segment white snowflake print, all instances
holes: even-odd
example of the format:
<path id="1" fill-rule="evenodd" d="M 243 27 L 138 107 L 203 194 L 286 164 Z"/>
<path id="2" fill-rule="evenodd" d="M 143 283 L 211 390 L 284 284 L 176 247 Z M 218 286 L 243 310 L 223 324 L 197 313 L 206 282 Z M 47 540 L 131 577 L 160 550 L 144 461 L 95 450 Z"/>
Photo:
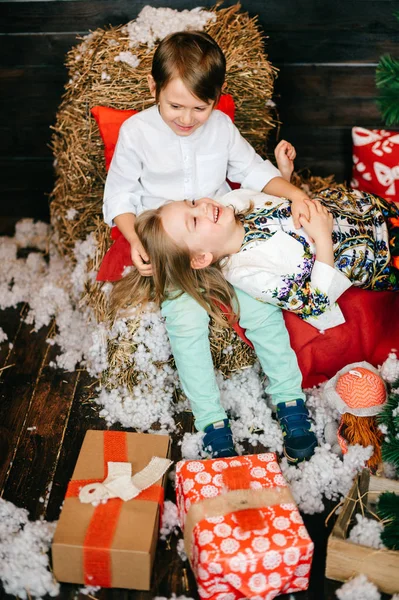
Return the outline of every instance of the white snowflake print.
<path id="1" fill-rule="evenodd" d="M 281 577 L 279 573 L 275 572 L 276 573 L 271 573 L 268 577 L 268 582 L 271 587 L 278 589 L 280 589 L 282 584 Z"/>
<path id="2" fill-rule="evenodd" d="M 225 523 L 221 523 L 214 526 L 214 532 L 216 536 L 226 538 L 230 536 L 232 532 L 231 527 L 227 524 Z"/>
<path id="3" fill-rule="evenodd" d="M 203 463 L 199 461 L 190 461 L 187 465 L 187 470 L 191 472 L 195 472 L 196 473 L 204 470 L 204 468 L 205 468 Z"/>
<path id="4" fill-rule="evenodd" d="M 222 471 L 228 467 L 228 465 L 225 461 L 217 460 L 212 464 L 212 469 L 217 472 L 221 472 Z"/>
<path id="5" fill-rule="evenodd" d="M 253 467 L 250 472 L 251 476 L 258 479 L 266 477 L 266 469 L 265 469 L 261 467 Z"/>
<path id="6" fill-rule="evenodd" d="M 201 488 L 201 495 L 205 497 L 206 498 L 214 497 L 218 495 L 218 490 L 215 486 L 211 485 L 206 485 Z"/>
<path id="7" fill-rule="evenodd" d="M 298 510 L 293 510 L 290 514 L 290 518 L 293 523 L 299 524 L 303 523 L 302 517 L 301 516 Z"/>
<path id="8" fill-rule="evenodd" d="M 274 484 L 277 486 L 282 487 L 286 487 L 286 483 L 282 474 L 278 474 L 274 476 Z"/>
<path id="9" fill-rule="evenodd" d="M 209 574 L 207 570 L 201 566 L 198 566 L 196 575 L 198 579 L 205 580 L 205 581 L 209 579 Z"/>
<path id="10" fill-rule="evenodd" d="M 289 528 L 290 526 L 290 522 L 288 518 L 284 517 L 276 517 L 273 522 L 273 525 L 275 529 L 280 530 L 285 530 Z"/>
<path id="11" fill-rule="evenodd" d="M 281 508 L 287 511 L 293 511 L 298 509 L 294 503 L 283 503 L 285 504 L 281 504 Z"/>
<path id="12" fill-rule="evenodd" d="M 247 571 L 248 567 L 246 556 L 241 552 L 239 553 L 238 553 L 229 560 L 229 566 L 232 571 L 236 572 L 240 572 L 244 575 Z"/>
<path id="13" fill-rule="evenodd" d="M 218 563 L 212 562 L 208 565 L 208 569 L 209 573 L 214 574 L 221 574 L 223 570 L 221 565 Z"/>
<path id="14" fill-rule="evenodd" d="M 274 534 L 272 537 L 273 542 L 277 545 L 279 546 L 283 546 L 287 544 L 287 541 L 285 535 L 281 534 Z"/>
<path id="15" fill-rule="evenodd" d="M 294 579 L 293 584 L 294 585 L 298 588 L 301 589 L 306 589 L 308 585 L 308 578 L 304 577 L 298 577 Z"/>
<path id="16" fill-rule="evenodd" d="M 273 473 L 278 473 L 280 472 L 280 468 L 277 462 L 276 461 L 272 461 L 267 464 L 267 470 Z"/>
<path id="17" fill-rule="evenodd" d="M 251 544 L 252 547 L 255 552 L 259 552 L 260 553 L 264 552 L 268 550 L 270 546 L 270 543 L 268 539 L 264 537 L 257 537 L 255 538 L 254 538 Z"/>
<path id="18" fill-rule="evenodd" d="M 201 550 L 199 554 L 200 563 L 205 564 L 207 563 L 209 559 L 209 555 L 208 551 L 204 550 Z"/>
<path id="19" fill-rule="evenodd" d="M 261 593 L 266 590 L 267 581 L 266 577 L 263 573 L 259 573 L 254 575 L 250 578 L 250 579 L 248 583 L 251 590 L 257 593 Z"/>
<path id="20" fill-rule="evenodd" d="M 201 598 L 209 598 L 212 594 L 210 593 L 206 590 L 202 586 L 198 584 L 198 592 Z"/>
<path id="21" fill-rule="evenodd" d="M 264 462 L 275 461 L 276 457 L 277 456 L 273 453 L 265 453 L 257 455 L 258 460 Z"/>
<path id="22" fill-rule="evenodd" d="M 212 478 L 210 474 L 204 471 L 205 472 L 200 472 L 196 474 L 195 478 L 196 482 L 200 483 L 201 484 L 206 484 L 210 482 Z"/>
<path id="23" fill-rule="evenodd" d="M 184 494 L 186 494 L 191 490 L 194 485 L 194 480 L 190 479 L 186 479 L 183 483 L 183 490 Z"/>
<path id="24" fill-rule="evenodd" d="M 223 539 L 220 546 L 222 551 L 226 554 L 232 554 L 236 552 L 239 548 L 240 545 L 237 540 L 236 540 L 232 538 L 226 538 L 228 539 Z"/>
<path id="25" fill-rule="evenodd" d="M 225 522 L 224 521 L 224 516 L 216 516 L 214 517 L 209 517 L 206 519 L 208 523 L 214 524 L 219 523 Z"/>
<path id="26" fill-rule="evenodd" d="M 286 565 L 291 566 L 297 564 L 300 556 L 299 548 L 292 547 L 290 548 L 289 548 L 284 551 L 283 560 Z"/>
<path id="27" fill-rule="evenodd" d="M 237 460 L 231 460 L 229 464 L 230 464 L 230 467 L 238 467 L 242 466 L 242 465 L 241 461 Z"/>
<path id="28" fill-rule="evenodd" d="M 306 526 L 300 526 L 298 529 L 298 536 L 303 539 L 310 539 L 309 536 L 309 535 L 305 527 Z"/>
<path id="29" fill-rule="evenodd" d="M 253 533 L 258 536 L 266 536 L 269 531 L 269 527 L 265 522 L 265 525 L 263 529 L 258 530 L 254 530 L 254 532 Z"/>
<path id="30" fill-rule="evenodd" d="M 277 568 L 281 563 L 282 561 L 281 555 L 276 551 L 268 551 L 263 558 L 262 563 L 265 569 L 269 570 L 273 570 Z"/>
<path id="31" fill-rule="evenodd" d="M 236 595 L 233 593 L 224 593 L 224 592 L 222 593 L 217 595 L 217 600 L 236 600 Z"/>
<path id="32" fill-rule="evenodd" d="M 262 483 L 259 481 L 251 481 L 250 484 L 250 489 L 262 489 L 263 487 Z"/>
<path id="33" fill-rule="evenodd" d="M 212 481 L 213 484 L 218 487 L 223 487 L 224 483 L 223 480 L 223 476 L 222 474 L 218 474 L 213 476 Z"/>
<path id="34" fill-rule="evenodd" d="M 250 538 L 252 534 L 251 531 L 245 531 L 240 528 L 242 527 L 238 527 L 238 526 L 234 528 L 233 533 L 233 537 L 234 537 L 239 540 L 245 540 Z"/>
<path id="35" fill-rule="evenodd" d="M 242 585 L 242 581 L 240 576 L 234 573 L 227 573 L 225 577 L 226 581 L 231 584 L 234 588 L 239 589 Z"/>
<path id="36" fill-rule="evenodd" d="M 204 530 L 199 533 L 198 537 L 198 541 L 200 545 L 201 546 L 206 545 L 214 540 L 214 536 L 211 530 Z"/>
<path id="37" fill-rule="evenodd" d="M 296 576 L 302 577 L 308 574 L 310 570 L 310 565 L 308 564 L 301 564 L 296 567 L 295 572 L 294 572 Z"/>

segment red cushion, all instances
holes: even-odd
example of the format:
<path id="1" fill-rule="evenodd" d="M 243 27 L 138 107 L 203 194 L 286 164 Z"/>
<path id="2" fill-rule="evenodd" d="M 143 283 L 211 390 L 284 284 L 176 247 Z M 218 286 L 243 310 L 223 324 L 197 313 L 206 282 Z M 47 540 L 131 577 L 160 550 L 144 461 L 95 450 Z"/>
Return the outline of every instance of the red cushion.
<path id="1" fill-rule="evenodd" d="M 95 106 L 90 110 L 97 123 L 104 145 L 104 149 L 106 169 L 108 171 L 114 152 L 118 137 L 120 128 L 124 121 L 138 112 L 135 110 L 120 110 L 104 106 Z"/>
<path id="2" fill-rule="evenodd" d="M 138 112 L 137 110 L 122 110 L 104 106 L 95 106 L 90 110 L 97 123 L 104 145 L 104 149 L 106 169 L 108 171 L 113 156 L 119 133 L 120 128 L 124 121 Z M 227 94 L 221 96 L 220 100 L 215 109 L 220 110 L 226 114 L 234 121 L 235 113 L 235 108 L 234 101 L 231 95 Z"/>
<path id="3" fill-rule="evenodd" d="M 345 324 L 329 329 L 322 333 L 300 319 L 294 314 L 284 310 L 284 317 L 290 336 L 292 346 L 297 355 L 300 368 L 303 375 L 303 387 L 311 387 L 334 376 L 336 372 L 348 364 L 359 361 L 367 361 L 376 366 L 381 365 L 386 359 L 390 350 L 394 348 L 399 349 L 399 294 L 394 292 L 377 292 L 352 287 L 339 299 L 339 303 L 346 320 Z"/>
<path id="4" fill-rule="evenodd" d="M 353 167 L 351 184 L 353 188 L 378 195 L 388 200 L 399 202 L 399 131 L 371 130 L 359 127 L 353 127 L 352 131 L 353 145 Z"/>

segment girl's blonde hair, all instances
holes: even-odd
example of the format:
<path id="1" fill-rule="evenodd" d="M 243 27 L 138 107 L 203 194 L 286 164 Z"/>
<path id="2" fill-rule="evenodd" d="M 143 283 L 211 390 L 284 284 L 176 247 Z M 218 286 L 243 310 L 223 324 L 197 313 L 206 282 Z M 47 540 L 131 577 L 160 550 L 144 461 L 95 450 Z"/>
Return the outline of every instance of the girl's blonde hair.
<path id="1" fill-rule="evenodd" d="M 111 318 L 115 318 L 119 310 L 127 307 L 154 302 L 159 305 L 164 301 L 178 296 L 185 292 L 191 296 L 220 324 L 224 326 L 238 319 L 238 304 L 233 287 L 226 280 L 221 272 L 220 260 L 203 269 L 193 269 L 190 262 L 191 256 L 188 248 L 181 248 L 168 236 L 163 227 L 161 218 L 162 206 L 157 209 L 148 210 L 140 214 L 135 220 L 135 229 L 138 237 L 149 257 L 153 272 L 153 276 L 143 278 L 135 268 L 131 271 L 121 280 L 115 284 L 110 297 L 110 312 Z M 235 313 L 227 322 L 225 313 L 222 306 L 227 307 L 234 307 Z"/>

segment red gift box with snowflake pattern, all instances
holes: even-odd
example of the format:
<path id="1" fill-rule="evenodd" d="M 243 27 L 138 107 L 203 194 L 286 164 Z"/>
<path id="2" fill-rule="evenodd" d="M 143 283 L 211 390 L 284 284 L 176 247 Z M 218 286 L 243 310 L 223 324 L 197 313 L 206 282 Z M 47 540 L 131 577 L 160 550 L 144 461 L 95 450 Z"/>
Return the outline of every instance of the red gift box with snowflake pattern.
<path id="1" fill-rule="evenodd" d="M 280 594 L 307 590 L 313 553 L 313 544 L 281 472 L 274 452 L 255 455 L 218 459 L 181 461 L 176 466 L 176 492 L 180 523 L 184 532 L 185 546 L 198 586 L 200 598 L 211 600 L 236 600 L 244 598 L 255 600 L 271 600 Z"/>

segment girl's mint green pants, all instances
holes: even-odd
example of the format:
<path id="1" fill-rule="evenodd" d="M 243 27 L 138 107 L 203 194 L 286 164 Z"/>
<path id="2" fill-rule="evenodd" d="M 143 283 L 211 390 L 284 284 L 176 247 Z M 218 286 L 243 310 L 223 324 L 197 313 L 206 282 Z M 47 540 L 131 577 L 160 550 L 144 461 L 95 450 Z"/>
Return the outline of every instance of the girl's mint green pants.
<path id="1" fill-rule="evenodd" d="M 190 295 L 184 294 L 177 298 L 162 303 L 162 314 L 164 318 L 178 372 L 183 390 L 190 402 L 195 419 L 195 425 L 198 430 L 202 430 L 208 425 L 226 418 L 226 414 L 220 402 L 220 394 L 217 384 L 210 349 L 208 324 L 210 316 Z M 265 390 L 271 397 L 274 405 L 280 402 L 301 398 L 305 399 L 301 386 L 302 378 L 298 365 L 296 356 L 290 345 L 289 335 L 280 309 L 272 305 L 260 302 L 238 289 L 235 289 L 240 307 L 240 325 L 245 328 L 247 337 L 253 343 L 257 356 L 268 379 L 269 383 Z"/>

